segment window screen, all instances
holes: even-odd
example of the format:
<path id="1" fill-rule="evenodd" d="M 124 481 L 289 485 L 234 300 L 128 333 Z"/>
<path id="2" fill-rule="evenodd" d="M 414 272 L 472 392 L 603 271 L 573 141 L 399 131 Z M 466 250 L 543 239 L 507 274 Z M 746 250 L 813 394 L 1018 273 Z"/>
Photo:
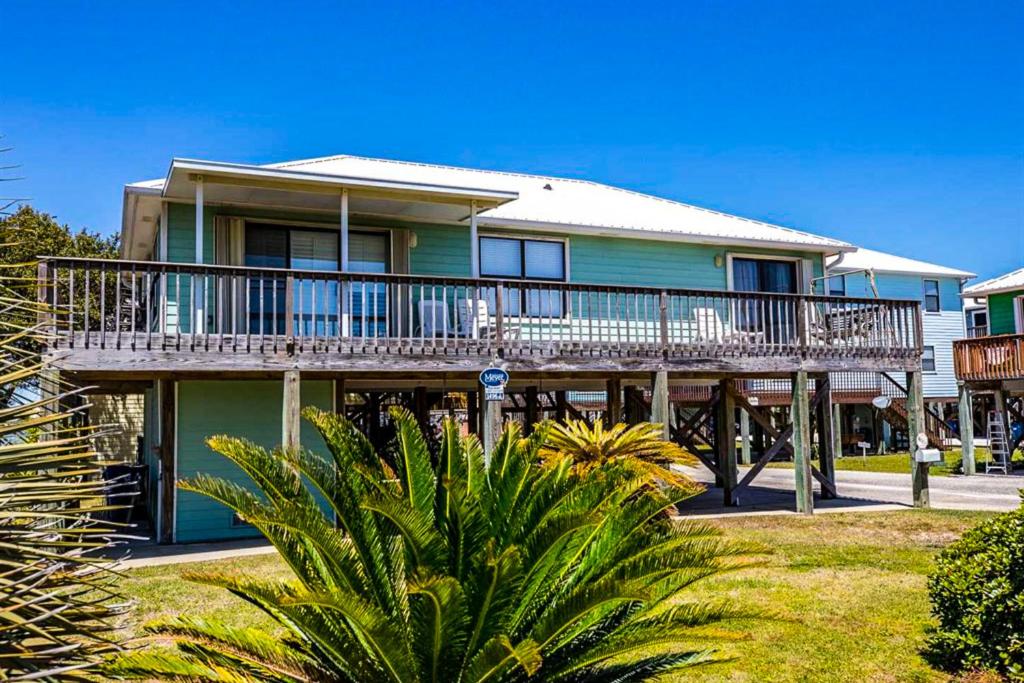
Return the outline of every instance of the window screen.
<path id="1" fill-rule="evenodd" d="M 936 371 L 935 350 L 934 346 L 924 346 L 922 353 L 922 371 Z"/>
<path id="2" fill-rule="evenodd" d="M 522 259 L 522 244 L 521 240 L 498 238 L 480 238 L 480 266 L 481 274 L 485 276 L 523 278 Z"/>
<path id="3" fill-rule="evenodd" d="M 940 307 L 939 282 L 935 280 L 924 280 L 924 303 L 926 312 L 940 312 Z"/>

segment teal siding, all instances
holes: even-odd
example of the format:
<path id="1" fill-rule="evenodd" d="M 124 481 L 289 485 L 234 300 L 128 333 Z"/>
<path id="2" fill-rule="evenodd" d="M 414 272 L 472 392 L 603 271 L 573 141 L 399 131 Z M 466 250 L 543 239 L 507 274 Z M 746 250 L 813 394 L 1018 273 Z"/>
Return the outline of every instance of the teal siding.
<path id="1" fill-rule="evenodd" d="M 726 256 L 731 253 L 780 256 L 812 259 L 814 266 L 814 277 L 821 276 L 821 258 L 819 254 L 779 250 L 753 249 L 743 247 L 729 248 L 718 246 L 648 240 L 591 236 L 572 236 L 569 240 L 571 281 L 586 283 L 723 290 L 727 288 Z M 722 266 L 715 266 L 716 256 L 721 258 Z"/>
<path id="2" fill-rule="evenodd" d="M 568 243 L 571 281 L 586 283 L 725 290 L 727 286 L 726 266 L 715 266 L 716 255 L 724 264 L 727 253 L 760 254 L 812 259 L 815 277 L 821 275 L 821 255 L 815 253 L 742 247 L 728 247 L 669 241 L 544 233 L 543 236 L 566 238 Z M 418 245 L 409 250 L 409 273 L 432 276 L 468 277 L 470 273 L 470 240 L 467 226 L 419 224 L 391 224 L 409 230 Z M 195 212 L 191 205 L 170 205 L 169 261 L 194 262 Z M 212 262 L 214 255 L 214 221 L 217 208 L 211 207 L 204 215 L 204 261 Z M 246 215 L 269 219 L 302 220 L 330 223 L 324 216 L 305 216 L 289 212 L 246 210 Z M 483 230 L 484 234 L 513 234 L 528 236 L 541 233 L 515 233 L 503 230 Z M 376 227 L 389 227 L 387 221 L 359 222 Z"/>
<path id="3" fill-rule="evenodd" d="M 467 277 L 471 276 L 471 247 L 468 229 L 462 226 L 419 225 L 413 228 L 412 232 L 416 235 L 417 246 L 410 250 L 410 272 L 414 274 L 436 276 Z"/>
<path id="4" fill-rule="evenodd" d="M 177 468 L 179 480 L 201 473 L 220 477 L 248 486 L 252 484 L 243 472 L 226 458 L 211 451 L 204 441 L 210 436 L 221 434 L 243 437 L 267 448 L 278 446 L 281 438 L 282 382 L 239 380 L 235 381 L 182 381 L 178 383 Z M 176 540 L 182 543 L 257 536 L 258 532 L 247 526 L 231 526 L 233 512 L 219 503 L 194 493 L 179 491 L 177 495 Z M 302 405 L 313 405 L 326 409 L 332 408 L 332 384 L 328 381 L 303 381 L 300 388 Z M 303 446 L 326 456 L 327 452 L 319 435 L 312 426 L 303 421 L 301 437 Z"/>
<path id="5" fill-rule="evenodd" d="M 1015 332 L 1016 324 L 1014 310 L 1014 299 L 1018 296 L 1024 296 L 1024 289 L 1019 291 L 994 294 L 988 297 L 988 303 L 990 334 L 996 335 L 1001 334 L 1011 334 Z"/>

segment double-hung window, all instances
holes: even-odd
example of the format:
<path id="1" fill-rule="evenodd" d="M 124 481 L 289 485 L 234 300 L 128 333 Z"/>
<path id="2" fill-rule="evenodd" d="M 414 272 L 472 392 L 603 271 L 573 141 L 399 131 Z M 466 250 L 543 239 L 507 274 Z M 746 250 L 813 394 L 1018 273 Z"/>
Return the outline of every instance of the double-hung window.
<path id="1" fill-rule="evenodd" d="M 565 254 L 565 243 L 561 241 L 495 237 L 480 237 L 480 276 L 508 280 L 523 280 L 561 282 L 566 281 Z M 560 289 L 540 287 L 521 287 L 510 286 L 506 291 L 503 301 L 504 313 L 513 316 L 527 316 L 562 317 L 563 299 Z M 493 289 L 488 296 L 493 311 L 494 304 Z"/>
<path id="2" fill-rule="evenodd" d="M 924 308 L 926 312 L 940 312 L 940 294 L 939 281 L 932 279 L 924 279 Z"/>
<path id="3" fill-rule="evenodd" d="M 922 350 L 922 370 L 926 372 L 936 372 L 935 346 L 924 346 Z"/>

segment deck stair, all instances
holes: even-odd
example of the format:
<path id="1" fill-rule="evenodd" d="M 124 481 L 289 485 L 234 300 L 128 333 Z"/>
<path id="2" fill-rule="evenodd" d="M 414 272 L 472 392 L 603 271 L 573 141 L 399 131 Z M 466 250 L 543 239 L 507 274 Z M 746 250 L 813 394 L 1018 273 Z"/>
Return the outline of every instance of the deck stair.
<path id="1" fill-rule="evenodd" d="M 890 398 L 890 405 L 882 411 L 882 417 L 891 425 L 900 430 L 907 432 L 908 426 L 907 396 L 905 387 L 897 382 L 888 373 L 881 373 L 884 385 L 884 394 Z M 950 448 L 954 440 L 958 438 L 958 434 L 935 412 L 927 405 L 924 412 L 925 432 L 930 447 L 939 449 L 944 451 Z M 908 434 L 908 438 L 913 442 L 913 435 Z"/>
<path id="2" fill-rule="evenodd" d="M 998 471 L 1008 475 L 1012 470 L 1010 447 L 1006 430 L 1006 423 L 1003 413 L 996 411 L 988 412 L 987 431 L 991 453 L 991 458 L 986 463 L 985 473 Z"/>

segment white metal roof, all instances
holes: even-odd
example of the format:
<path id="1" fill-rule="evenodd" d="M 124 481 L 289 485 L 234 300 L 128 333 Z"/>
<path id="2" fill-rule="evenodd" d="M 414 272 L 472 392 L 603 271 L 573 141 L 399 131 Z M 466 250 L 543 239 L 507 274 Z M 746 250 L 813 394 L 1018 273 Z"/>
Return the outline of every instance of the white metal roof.
<path id="1" fill-rule="evenodd" d="M 837 265 L 838 257 L 831 259 L 828 267 L 831 272 L 845 272 L 870 269 L 879 272 L 918 275 L 925 275 L 966 279 L 977 277 L 974 273 L 865 248 L 859 248 L 854 252 L 845 254 Z"/>
<path id="2" fill-rule="evenodd" d="M 269 168 L 288 173 L 301 172 L 325 176 L 370 179 L 387 182 L 517 193 L 517 198 L 479 213 L 479 224 L 484 226 L 539 230 L 555 230 L 615 236 L 628 235 L 653 239 L 671 239 L 722 244 L 759 244 L 832 253 L 854 250 L 853 246 L 845 242 L 794 229 L 748 219 L 590 181 L 342 155 L 251 167 L 265 175 Z M 141 192 L 163 189 L 164 179 L 131 184 Z"/>
<path id="3" fill-rule="evenodd" d="M 1024 267 L 985 281 L 978 283 L 964 289 L 964 296 L 969 296 L 976 297 L 1010 291 L 1024 290 Z"/>

